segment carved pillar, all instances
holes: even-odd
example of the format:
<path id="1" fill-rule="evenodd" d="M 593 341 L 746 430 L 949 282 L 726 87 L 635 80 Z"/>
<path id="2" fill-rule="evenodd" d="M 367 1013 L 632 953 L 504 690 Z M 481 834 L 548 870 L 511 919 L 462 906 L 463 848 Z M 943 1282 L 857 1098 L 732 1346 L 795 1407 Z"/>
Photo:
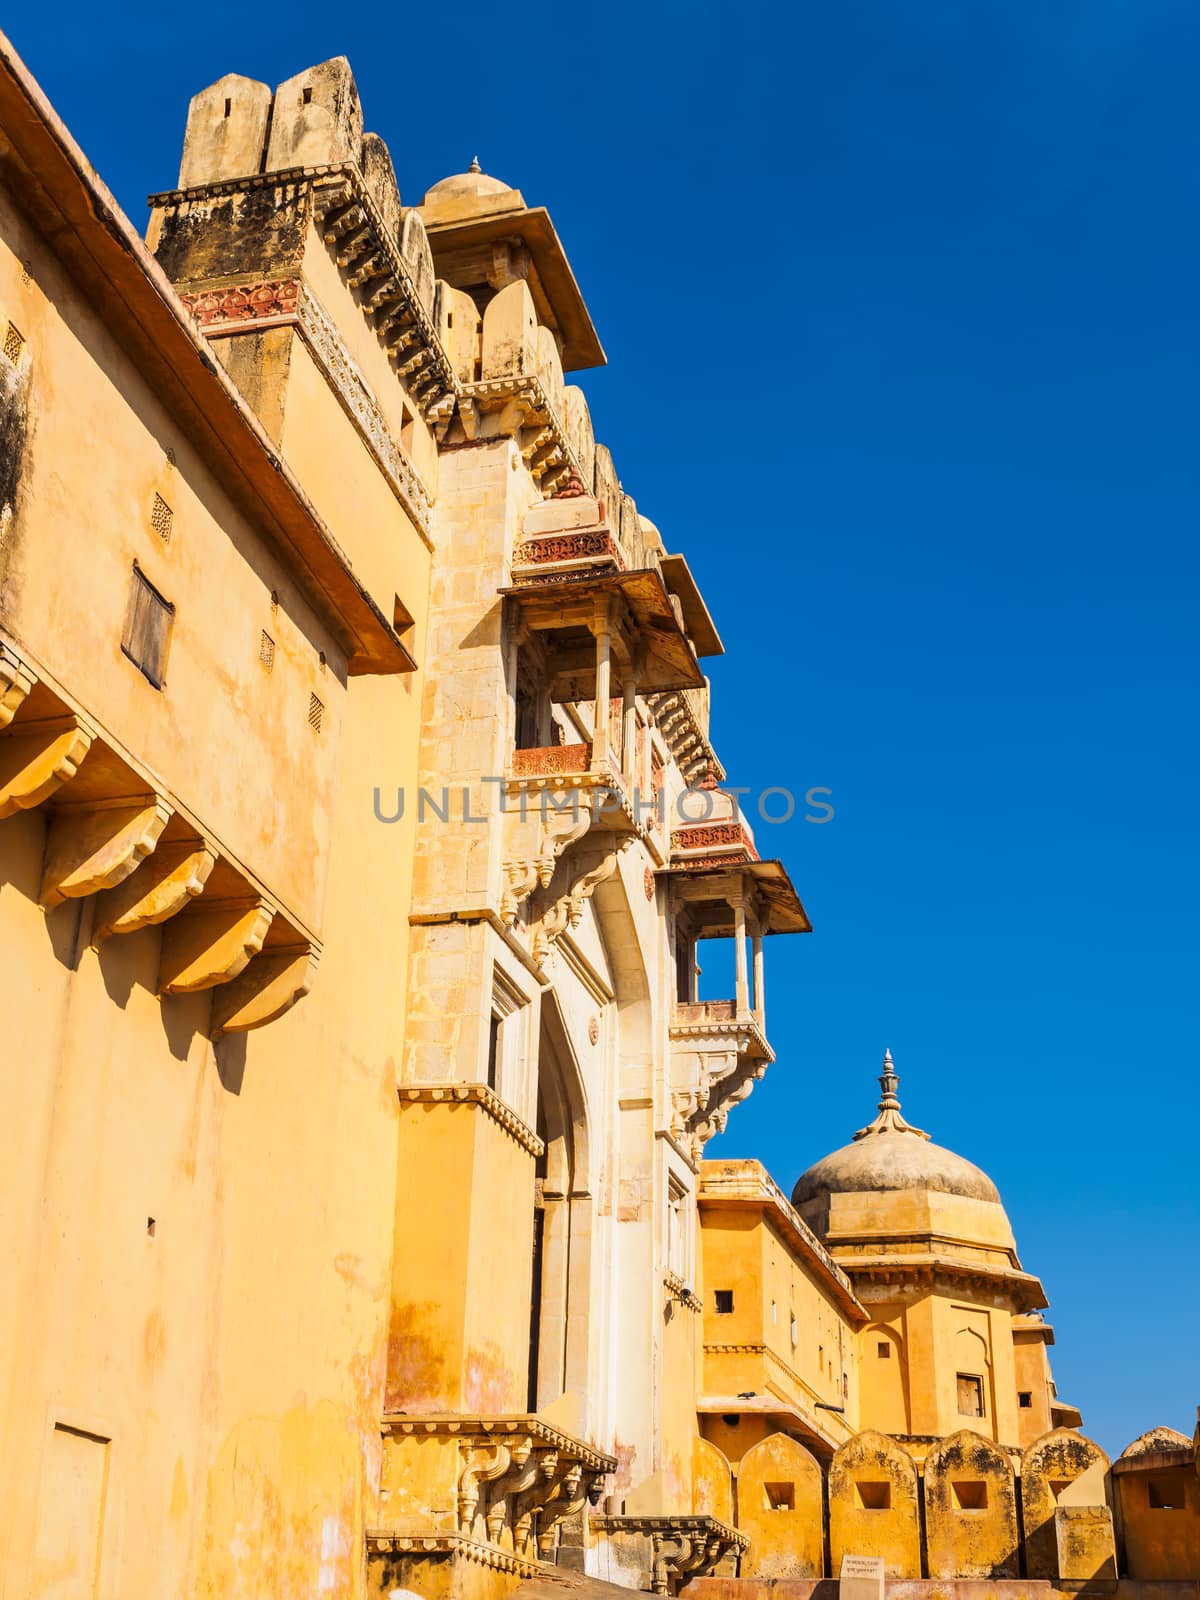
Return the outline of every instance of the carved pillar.
<path id="1" fill-rule="evenodd" d="M 735 928 L 735 984 L 736 1010 L 739 1016 L 749 1010 L 749 989 L 747 965 L 746 932 L 746 918 L 744 901 L 739 895 L 733 904 Z"/>
<path id="2" fill-rule="evenodd" d="M 622 770 L 627 790 L 632 793 L 637 784 L 636 743 L 637 722 L 636 712 L 637 679 L 632 670 L 623 683 L 622 758 Z"/>
<path id="3" fill-rule="evenodd" d="M 611 626 L 609 597 L 605 595 L 595 601 L 595 612 L 591 625 L 595 638 L 596 655 L 593 747 L 592 756 L 592 770 L 600 770 L 606 765 L 609 755 L 610 733 L 611 663 Z"/>

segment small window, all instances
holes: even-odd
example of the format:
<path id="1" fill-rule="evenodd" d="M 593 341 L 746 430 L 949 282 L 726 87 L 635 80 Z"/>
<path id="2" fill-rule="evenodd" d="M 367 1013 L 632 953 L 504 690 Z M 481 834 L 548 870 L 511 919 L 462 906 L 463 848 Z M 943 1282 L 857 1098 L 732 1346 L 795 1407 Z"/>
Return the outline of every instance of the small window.
<path id="1" fill-rule="evenodd" d="M 777 1322 L 777 1304 L 773 1299 L 770 1304 L 770 1308 L 771 1320 L 773 1324 Z"/>
<path id="2" fill-rule="evenodd" d="M 175 609 L 145 577 L 135 564 L 121 648 L 126 655 L 135 664 L 153 686 L 160 689 L 164 686 L 168 641 Z"/>
<path id="3" fill-rule="evenodd" d="M 723 1315 L 732 1313 L 734 1309 L 734 1298 L 733 1291 L 728 1289 L 719 1289 L 714 1292 L 714 1305 L 716 1313 Z"/>
<path id="4" fill-rule="evenodd" d="M 324 704 L 315 693 L 310 693 L 307 721 L 310 727 L 314 732 L 318 733 L 322 730 L 324 711 Z"/>
<path id="5" fill-rule="evenodd" d="M 1018 1391 L 1018 1407 L 1027 1409 L 1032 1407 L 1032 1391 Z"/>
<path id="6" fill-rule="evenodd" d="M 796 1317 L 792 1315 L 790 1321 L 790 1340 L 792 1348 L 795 1349 L 798 1344 L 798 1326 Z"/>
<path id="7" fill-rule="evenodd" d="M 266 670 L 271 671 L 274 665 L 276 647 L 274 638 L 265 630 L 261 630 L 260 637 L 259 660 Z"/>
<path id="8" fill-rule="evenodd" d="M 877 1342 L 877 1355 L 879 1359 L 891 1359 L 891 1346 L 889 1341 L 882 1340 Z"/>
<path id="9" fill-rule="evenodd" d="M 795 1506 L 795 1485 L 791 1482 L 765 1482 L 763 1486 L 766 1502 L 766 1509 L 770 1511 L 793 1511 Z"/>
<path id="10" fill-rule="evenodd" d="M 988 1504 L 987 1485 L 985 1481 L 968 1480 L 970 1481 L 954 1481 L 952 1485 L 956 1506 L 961 1510 L 987 1510 Z"/>
<path id="11" fill-rule="evenodd" d="M 887 1510 L 891 1508 L 891 1485 L 889 1481 L 877 1482 L 867 1482 L 859 1481 L 856 1485 L 858 1500 L 860 1508 L 872 1510 Z"/>
<path id="12" fill-rule="evenodd" d="M 957 1374 L 958 1411 L 960 1416 L 980 1417 L 984 1416 L 983 1382 L 980 1376 Z"/>
<path id="13" fill-rule="evenodd" d="M 307 106 L 312 103 L 313 91 L 311 86 L 305 86 L 302 91 L 302 103 Z"/>
<path id="14" fill-rule="evenodd" d="M 1185 1509 L 1186 1492 L 1182 1476 L 1175 1480 L 1161 1479 L 1150 1479 L 1147 1484 L 1148 1502 L 1151 1509 L 1178 1510 Z"/>

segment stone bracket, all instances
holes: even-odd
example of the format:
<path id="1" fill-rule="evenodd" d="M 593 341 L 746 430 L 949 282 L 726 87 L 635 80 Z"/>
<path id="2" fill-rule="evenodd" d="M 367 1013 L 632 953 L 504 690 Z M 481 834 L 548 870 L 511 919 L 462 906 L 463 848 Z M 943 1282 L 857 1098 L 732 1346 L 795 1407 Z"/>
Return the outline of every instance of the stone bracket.
<path id="1" fill-rule="evenodd" d="M 7 727 L 37 681 L 36 675 L 24 663 L 9 646 L 0 641 L 0 731 Z"/>
<path id="2" fill-rule="evenodd" d="M 93 940 L 97 942 L 111 935 L 125 933 L 163 922 L 184 909 L 190 900 L 202 892 L 217 858 L 216 847 L 199 838 L 161 840 L 153 854 L 116 887 L 105 890 L 98 900 Z"/>
<path id="3" fill-rule="evenodd" d="M 314 980 L 320 952 L 316 945 L 304 941 L 291 945 L 269 946 L 251 959 L 243 972 L 221 988 L 213 998 L 212 1029 L 214 1033 L 246 1032 L 276 1020 L 308 993 Z"/>
<path id="4" fill-rule="evenodd" d="M 203 897 L 164 926 L 158 984 L 159 994 L 200 991 L 237 979 L 256 955 L 261 951 L 275 911 L 259 896 L 206 904 Z"/>
<path id="5" fill-rule="evenodd" d="M 534 931 L 532 949 L 533 958 L 539 964 L 543 963 L 564 933 L 577 927 L 581 921 L 585 904 L 599 886 L 613 875 L 617 868 L 620 855 L 633 841 L 634 835 L 625 835 L 596 865 L 576 878 L 567 894 L 560 897 L 545 911 Z"/>
<path id="6" fill-rule="evenodd" d="M 0 746 L 0 820 L 20 810 L 32 809 L 47 799 L 74 776 L 92 744 L 93 734 L 73 712 L 34 723 L 22 724 L 5 734 Z"/>
<path id="7" fill-rule="evenodd" d="M 549 888 L 558 859 L 586 834 L 592 823 L 593 813 L 591 806 L 578 804 L 562 810 L 551 808 L 543 815 L 537 851 L 530 857 L 512 859 L 504 864 L 505 879 L 501 902 L 500 914 L 505 926 L 510 927 L 515 922 L 520 904 L 539 886 L 544 889 Z"/>
<path id="8" fill-rule="evenodd" d="M 107 801 L 94 805 L 68 805 L 50 814 L 40 894 L 42 906 L 50 910 L 68 898 L 80 898 L 123 883 L 152 854 L 174 810 L 162 796 L 152 795 Z"/>

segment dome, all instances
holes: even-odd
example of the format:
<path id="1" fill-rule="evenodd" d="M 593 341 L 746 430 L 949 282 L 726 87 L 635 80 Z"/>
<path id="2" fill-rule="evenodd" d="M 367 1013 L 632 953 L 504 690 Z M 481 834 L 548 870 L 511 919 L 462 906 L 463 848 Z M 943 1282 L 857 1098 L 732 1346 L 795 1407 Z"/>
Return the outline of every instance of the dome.
<path id="1" fill-rule="evenodd" d="M 422 205 L 433 199 L 443 199 L 481 197 L 514 193 L 511 186 L 482 172 L 476 157 L 467 172 L 449 176 L 434 184 L 425 194 Z"/>
<path id="2" fill-rule="evenodd" d="M 883 1092 L 875 1121 L 856 1133 L 852 1142 L 821 1159 L 800 1176 L 794 1188 L 791 1201 L 796 1207 L 831 1194 L 915 1190 L 936 1192 L 999 1204 L 1001 1198 L 994 1183 L 982 1170 L 955 1153 L 932 1142 L 926 1134 L 903 1120 L 895 1091 L 899 1083 L 889 1050 L 885 1055 L 880 1083 Z"/>

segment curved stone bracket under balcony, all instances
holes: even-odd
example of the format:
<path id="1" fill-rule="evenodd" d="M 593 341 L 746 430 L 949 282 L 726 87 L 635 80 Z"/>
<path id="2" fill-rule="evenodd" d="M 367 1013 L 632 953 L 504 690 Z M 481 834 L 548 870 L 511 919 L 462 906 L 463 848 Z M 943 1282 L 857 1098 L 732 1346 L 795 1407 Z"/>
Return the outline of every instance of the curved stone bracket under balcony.
<path id="1" fill-rule="evenodd" d="M 608 1515 L 591 1517 L 591 1527 L 623 1547 L 621 1566 L 640 1565 L 645 1582 L 639 1586 L 659 1595 L 676 1595 L 691 1578 L 711 1575 L 728 1555 L 745 1551 L 751 1544 L 747 1535 L 709 1515 Z"/>

